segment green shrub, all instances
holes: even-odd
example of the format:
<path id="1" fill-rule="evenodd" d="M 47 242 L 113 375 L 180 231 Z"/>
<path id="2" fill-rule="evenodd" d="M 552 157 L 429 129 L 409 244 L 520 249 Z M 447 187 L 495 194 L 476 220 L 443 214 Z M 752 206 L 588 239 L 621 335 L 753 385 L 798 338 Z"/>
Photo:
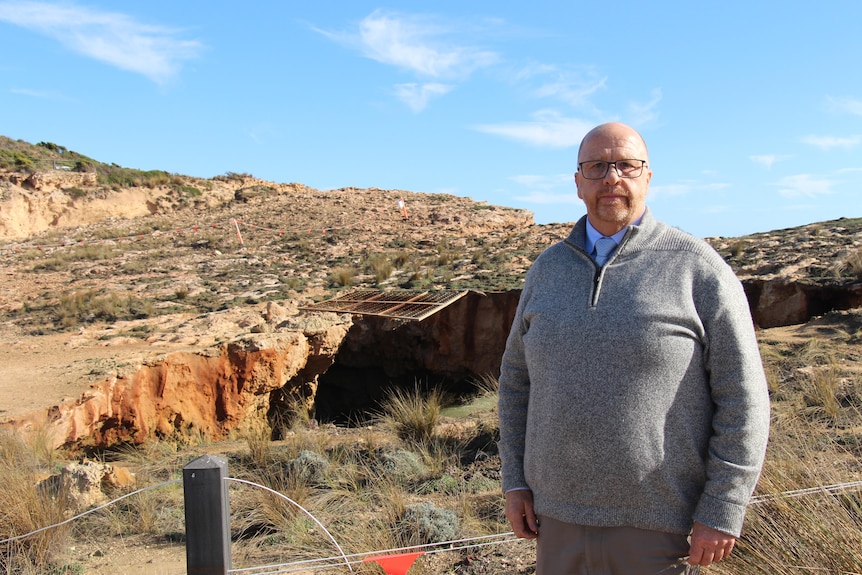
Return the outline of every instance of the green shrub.
<path id="1" fill-rule="evenodd" d="M 412 544 L 422 544 L 441 543 L 455 539 L 460 529 L 460 524 L 457 516 L 453 511 L 439 508 L 428 502 L 408 505 L 404 514 L 398 526 L 399 532 L 404 539 Z"/>
<path id="2" fill-rule="evenodd" d="M 309 485 L 323 485 L 326 481 L 330 463 L 325 457 L 313 451 L 305 450 L 301 450 L 297 457 L 289 461 L 287 466 L 290 476 L 297 481 Z"/>
<path id="3" fill-rule="evenodd" d="M 386 452 L 381 455 L 379 462 L 381 472 L 388 478 L 400 481 L 408 479 L 412 479 L 425 474 L 426 470 L 418 455 L 412 451 L 402 450 L 398 450 L 393 452 Z"/>
<path id="4" fill-rule="evenodd" d="M 35 166 L 35 159 L 27 154 L 14 150 L 0 149 L 0 168 L 13 171 L 31 172 Z"/>

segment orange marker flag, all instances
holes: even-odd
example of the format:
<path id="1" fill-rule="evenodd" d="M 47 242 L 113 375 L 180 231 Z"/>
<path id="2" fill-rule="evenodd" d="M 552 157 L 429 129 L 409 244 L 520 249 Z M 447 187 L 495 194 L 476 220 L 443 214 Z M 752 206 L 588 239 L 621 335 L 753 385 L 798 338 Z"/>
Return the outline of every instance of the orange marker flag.
<path id="1" fill-rule="evenodd" d="M 418 557 L 424 554 L 424 552 L 414 552 L 410 553 L 372 557 L 368 557 L 363 560 L 365 562 L 377 562 L 384 570 L 389 575 L 406 575 L 408 571 Z"/>

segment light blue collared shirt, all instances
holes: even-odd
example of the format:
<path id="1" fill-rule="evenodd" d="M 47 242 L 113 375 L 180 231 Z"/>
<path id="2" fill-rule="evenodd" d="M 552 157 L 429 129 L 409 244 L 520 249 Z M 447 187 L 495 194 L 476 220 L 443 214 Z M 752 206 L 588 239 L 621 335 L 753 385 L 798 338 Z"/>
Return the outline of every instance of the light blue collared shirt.
<path id="1" fill-rule="evenodd" d="M 595 246 L 596 241 L 604 236 L 594 228 L 587 217 L 586 228 L 585 250 L 592 256 Z M 627 231 L 629 226 L 626 226 L 610 237 L 614 240 L 618 246 Z M 643 213 L 638 219 L 634 221 L 631 225 L 639 225 L 643 217 Z"/>

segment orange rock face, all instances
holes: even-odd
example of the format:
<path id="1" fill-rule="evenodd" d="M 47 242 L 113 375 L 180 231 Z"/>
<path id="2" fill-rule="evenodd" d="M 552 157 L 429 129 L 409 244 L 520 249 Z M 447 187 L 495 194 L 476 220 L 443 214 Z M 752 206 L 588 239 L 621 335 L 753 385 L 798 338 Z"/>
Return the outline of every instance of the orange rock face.
<path id="1" fill-rule="evenodd" d="M 45 427 L 55 446 L 92 446 L 107 447 L 121 443 L 139 444 L 151 439 L 179 438 L 201 436 L 212 440 L 267 416 L 272 392 L 279 390 L 280 398 L 294 391 L 316 390 L 316 377 L 331 365 L 351 322 L 342 319 L 323 329 L 308 333 L 297 331 L 253 335 L 204 353 L 176 352 L 151 365 L 143 365 L 128 376 L 115 376 L 92 386 L 79 398 L 10 423 L 12 427 L 25 430 L 37 426 Z"/>

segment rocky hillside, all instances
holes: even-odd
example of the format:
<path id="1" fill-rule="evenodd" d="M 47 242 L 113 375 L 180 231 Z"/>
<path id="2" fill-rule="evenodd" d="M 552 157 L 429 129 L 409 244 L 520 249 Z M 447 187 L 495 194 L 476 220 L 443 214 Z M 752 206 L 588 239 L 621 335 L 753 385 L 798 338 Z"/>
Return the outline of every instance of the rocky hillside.
<path id="1" fill-rule="evenodd" d="M 0 137 L 0 350 L 0 420 L 16 426 L 54 422 L 58 444 L 91 440 L 106 443 L 191 432 L 222 433 L 254 414 L 272 416 L 274 405 L 302 398 L 313 403 L 321 376 L 333 363 L 331 387 L 351 400 L 373 392 L 347 388 L 364 379 L 405 377 L 427 371 L 462 379 L 493 373 L 487 356 L 497 353 L 525 274 L 536 254 L 568 233 L 569 225 L 535 225 L 530 212 L 490 205 L 457 196 L 374 189 L 316 190 L 297 183 L 273 183 L 234 173 L 206 180 L 104 164 L 51 143 L 30 144 Z M 801 323 L 818 314 L 862 305 L 862 219 L 845 219 L 736 238 L 709 238 L 743 280 L 759 327 Z M 298 308 L 351 288 L 428 290 L 455 289 L 478 292 L 431 321 L 399 326 L 331 314 L 308 315 Z M 397 204 L 404 199 L 407 219 Z"/>

